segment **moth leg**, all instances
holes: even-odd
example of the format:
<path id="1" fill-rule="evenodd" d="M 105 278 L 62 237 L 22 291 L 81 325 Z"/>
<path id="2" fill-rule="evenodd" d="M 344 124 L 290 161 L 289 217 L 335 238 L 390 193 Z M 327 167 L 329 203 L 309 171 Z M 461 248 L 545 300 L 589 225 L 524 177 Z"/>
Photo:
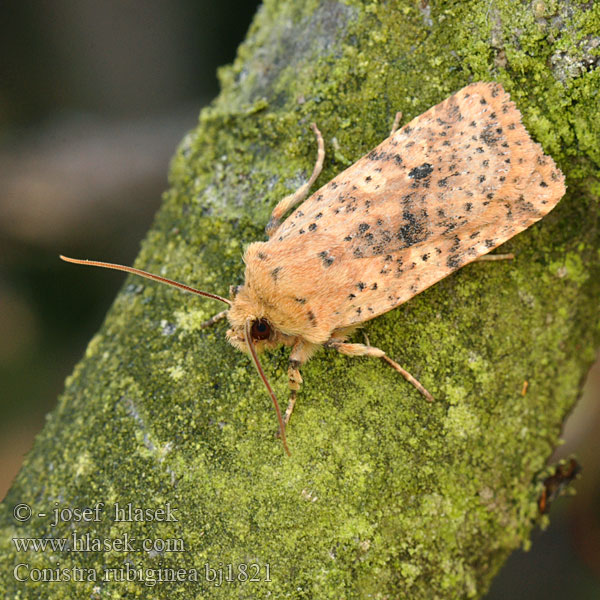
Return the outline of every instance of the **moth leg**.
<path id="1" fill-rule="evenodd" d="M 297 394 L 297 390 L 290 390 L 290 398 L 284 416 L 283 421 L 284 419 L 284 425 L 287 427 L 296 402 Z"/>
<path id="2" fill-rule="evenodd" d="M 472 262 L 476 262 L 495 261 L 506 260 L 511 260 L 515 258 L 515 255 L 512 253 L 508 253 L 506 254 L 487 254 L 479 257 Z"/>
<path id="3" fill-rule="evenodd" d="M 390 133 L 391 137 L 397 130 L 400 124 L 401 118 L 402 120 L 403 113 L 399 111 L 399 112 L 396 113 Z"/>
<path id="4" fill-rule="evenodd" d="M 297 393 L 303 380 L 299 371 L 300 362 L 297 360 L 293 360 L 290 358 L 288 370 L 288 383 L 290 390 L 290 395 L 288 404 L 283 419 L 284 426 L 287 427 L 297 399 Z M 281 433 L 280 429 L 277 430 L 276 437 L 280 437 Z"/>
<path id="5" fill-rule="evenodd" d="M 318 148 L 317 159 L 310 179 L 293 193 L 285 197 L 277 204 L 265 229 L 268 237 L 272 236 L 281 224 L 284 215 L 295 206 L 306 198 L 309 190 L 321 172 L 323 165 L 325 153 L 324 146 L 324 142 L 321 133 L 314 122 L 311 127 L 315 134 Z"/>
<path id="6" fill-rule="evenodd" d="M 288 424 L 296 402 L 297 397 L 297 393 L 303 381 L 299 368 L 307 362 L 318 346 L 314 344 L 308 343 L 298 338 L 292 348 L 290 355 L 288 367 L 288 386 L 290 390 L 290 398 L 283 419 L 285 427 Z M 278 431 L 278 436 L 281 434 Z"/>
<path id="7" fill-rule="evenodd" d="M 200 329 L 208 328 L 216 323 L 226 317 L 228 310 L 224 310 L 216 314 L 212 317 L 200 324 Z"/>
<path id="8" fill-rule="evenodd" d="M 427 401 L 432 402 L 434 399 L 430 392 L 415 378 L 407 371 L 397 363 L 391 359 L 386 355 L 381 358 L 386 362 L 393 368 L 397 371 L 410 383 L 425 397 Z"/>
<path id="9" fill-rule="evenodd" d="M 302 364 L 301 360 L 295 357 L 294 352 L 298 344 L 296 344 L 290 356 L 288 367 L 288 386 L 290 390 L 290 397 L 286 411 L 283 419 L 286 426 L 287 426 L 294 408 L 297 396 L 297 393 L 301 386 L 303 380 L 299 369 Z"/>
<path id="10" fill-rule="evenodd" d="M 397 363 L 388 357 L 383 350 L 367 345 L 355 343 L 349 343 L 333 338 L 324 344 L 339 351 L 340 353 L 352 356 L 370 356 L 382 359 L 398 372 L 410 383 L 429 401 L 433 401 L 433 397 L 421 383 Z"/>

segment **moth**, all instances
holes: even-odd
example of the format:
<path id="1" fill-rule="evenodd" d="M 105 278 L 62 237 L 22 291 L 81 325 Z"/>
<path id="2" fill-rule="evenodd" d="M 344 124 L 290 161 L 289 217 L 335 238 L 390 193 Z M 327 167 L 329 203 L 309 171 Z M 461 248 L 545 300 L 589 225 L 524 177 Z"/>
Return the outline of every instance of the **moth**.
<path id="1" fill-rule="evenodd" d="M 268 241 L 250 243 L 244 254 L 245 284 L 230 289 L 230 298 L 223 298 L 132 267 L 61 257 L 66 261 L 126 271 L 224 302 L 229 307 L 205 323 L 210 326 L 226 316 L 231 326 L 226 335 L 232 346 L 249 354 L 275 405 L 283 447 L 289 455 L 285 432 L 302 380 L 299 368 L 322 346 L 353 356 L 381 357 L 431 400 L 425 388 L 379 348 L 346 340 L 364 322 L 390 311 L 463 266 L 484 256 L 546 215 L 565 193 L 564 177 L 551 158 L 531 138 L 521 122 L 521 114 L 499 83 L 472 83 L 398 129 L 396 120 L 389 138 L 307 198 L 309 190 L 321 172 L 325 155 L 323 138 L 315 124 L 311 125 L 317 140 L 318 151 L 313 173 L 307 182 L 276 205 L 266 229 Z M 284 417 L 258 358 L 260 352 L 283 345 L 291 347 L 288 370 L 290 400 Z"/>

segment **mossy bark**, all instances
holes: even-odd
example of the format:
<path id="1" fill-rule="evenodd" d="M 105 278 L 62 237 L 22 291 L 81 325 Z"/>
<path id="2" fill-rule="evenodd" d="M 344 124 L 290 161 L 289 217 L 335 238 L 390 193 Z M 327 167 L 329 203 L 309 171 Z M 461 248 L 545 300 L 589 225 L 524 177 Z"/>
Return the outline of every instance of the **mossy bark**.
<path id="1" fill-rule="evenodd" d="M 8 598 L 333 598 L 479 598 L 511 550 L 528 545 L 531 531 L 541 523 L 536 502 L 546 461 L 559 440 L 561 424 L 573 406 L 599 341 L 600 250 L 598 224 L 600 110 L 598 105 L 600 4 L 587 2 L 388 2 L 268 0 L 261 8 L 234 65 L 221 70 L 222 92 L 181 144 L 171 168 L 171 185 L 136 265 L 223 295 L 244 276 L 241 254 L 246 243 L 263 238 L 263 228 L 276 201 L 306 179 L 315 158 L 314 138 L 307 125 L 315 120 L 323 132 L 328 154 L 321 184 L 385 138 L 397 109 L 409 120 L 471 81 L 494 80 L 503 83 L 522 112 L 527 128 L 566 173 L 569 192 L 552 213 L 502 248 L 517 255 L 515 262 L 469 265 L 399 308 L 365 325 L 370 341 L 407 367 L 437 398 L 431 405 L 382 362 L 321 352 L 303 369 L 305 383 L 287 434 L 293 457 L 287 458 L 274 435 L 275 421 L 270 402 L 248 359 L 225 342 L 225 323 L 201 332 L 198 324 L 222 307 L 139 279 L 129 279 L 71 378 L 0 510 L 0 585 Z M 182 539 L 186 551 L 16 552 L 12 537 L 66 537 L 75 532 L 101 538 Z M 11 512 L 20 501 L 30 504 L 35 515 L 61 507 L 105 507 L 98 522 L 57 524 L 39 516 L 19 525 Z M 116 502 L 155 510 L 170 501 L 178 522 L 117 523 L 112 512 Z M 206 582 L 206 564 L 213 568 L 260 564 L 259 582 Z M 265 354 L 264 366 L 281 400 L 286 398 L 286 350 Z M 36 577 L 35 569 L 88 569 L 98 580 L 80 583 L 74 570 L 58 583 L 15 580 L 14 566 L 19 577 Z M 196 582 L 149 584 L 155 568 L 198 569 Z M 105 568 L 122 568 L 129 561 L 147 581 L 105 581 Z"/>

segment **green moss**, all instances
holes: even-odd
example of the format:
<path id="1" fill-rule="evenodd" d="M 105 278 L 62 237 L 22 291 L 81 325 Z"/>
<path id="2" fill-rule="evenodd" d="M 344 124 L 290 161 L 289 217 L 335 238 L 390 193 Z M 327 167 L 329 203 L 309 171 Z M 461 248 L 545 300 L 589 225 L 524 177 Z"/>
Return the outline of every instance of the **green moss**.
<path id="1" fill-rule="evenodd" d="M 220 71 L 223 91 L 182 142 L 172 164 L 169 190 L 136 264 L 221 295 L 244 278 L 241 255 L 246 244 L 259 239 L 273 205 L 308 176 L 316 152 L 309 122 L 317 121 L 328 145 L 322 184 L 385 137 L 398 109 L 408 121 L 471 80 L 498 80 L 512 93 L 532 134 L 560 164 L 567 176 L 570 192 L 547 218 L 505 245 L 518 256 L 511 263 L 471 265 L 365 327 L 371 342 L 405 365 L 437 398 L 431 405 L 383 363 L 320 351 L 303 370 L 305 382 L 287 435 L 293 455 L 288 460 L 274 436 L 275 422 L 270 402 L 248 360 L 225 342 L 226 323 L 201 331 L 199 323 L 220 309 L 217 303 L 130 279 L 72 377 L 0 511 L 0 580 L 11 597 L 90 598 L 147 597 L 150 589 L 159 598 L 321 598 L 479 598 L 512 549 L 528 545 L 531 531 L 540 520 L 536 503 L 545 462 L 559 439 L 561 422 L 572 407 L 600 336 L 597 311 L 598 274 L 598 69 L 592 68 L 595 52 L 581 41 L 599 25 L 599 7 L 551 2 L 438 3 L 270 2 L 261 9 L 234 64 Z M 11 569 L 21 559 L 9 540 L 14 536 L 66 536 L 73 530 L 66 523 L 51 531 L 44 520 L 17 525 L 10 514 L 13 504 L 31 501 L 37 510 L 118 502 L 156 508 L 167 502 L 178 509 L 178 523 L 115 524 L 108 519 L 81 530 L 103 537 L 182 538 L 185 553 L 28 553 L 31 566 L 122 566 L 126 559 L 145 567 L 196 567 L 204 578 L 204 564 L 269 563 L 272 582 L 161 584 L 149 589 L 139 582 L 102 584 L 98 592 L 92 583 L 17 583 Z M 280 350 L 264 356 L 264 367 L 280 399 L 286 398 L 286 351 Z"/>

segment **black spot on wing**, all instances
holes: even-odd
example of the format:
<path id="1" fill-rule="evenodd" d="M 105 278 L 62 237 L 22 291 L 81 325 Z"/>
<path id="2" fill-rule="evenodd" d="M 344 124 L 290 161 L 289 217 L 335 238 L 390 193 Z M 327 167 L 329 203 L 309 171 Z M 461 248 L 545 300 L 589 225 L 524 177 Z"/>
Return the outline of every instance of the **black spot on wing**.
<path id="1" fill-rule="evenodd" d="M 328 252 L 329 251 L 323 251 L 318 253 L 318 255 L 321 259 L 324 267 L 329 267 L 335 261 L 334 257 L 330 256 Z"/>
<path id="2" fill-rule="evenodd" d="M 452 254 L 448 256 L 447 261 L 447 266 L 450 268 L 454 269 L 458 269 L 461 265 L 461 257 L 456 254 Z"/>
<path id="3" fill-rule="evenodd" d="M 480 138 L 486 145 L 490 146 L 494 146 L 500 139 L 499 135 L 497 135 L 498 131 L 494 129 L 492 125 L 487 125 L 484 129 L 480 136 Z M 501 134 L 502 129 L 499 129 Z"/>
<path id="4" fill-rule="evenodd" d="M 433 169 L 432 165 L 429 163 L 424 163 L 419 166 L 414 168 L 408 173 L 408 177 L 416 180 L 420 180 L 426 178 L 432 173 Z"/>
<path id="5" fill-rule="evenodd" d="M 406 210 L 403 213 L 404 224 L 399 229 L 397 233 L 397 238 L 401 241 L 403 245 L 402 247 L 408 247 L 426 240 L 430 236 L 425 224 L 426 222 L 425 218 L 420 220 L 416 214 Z"/>

